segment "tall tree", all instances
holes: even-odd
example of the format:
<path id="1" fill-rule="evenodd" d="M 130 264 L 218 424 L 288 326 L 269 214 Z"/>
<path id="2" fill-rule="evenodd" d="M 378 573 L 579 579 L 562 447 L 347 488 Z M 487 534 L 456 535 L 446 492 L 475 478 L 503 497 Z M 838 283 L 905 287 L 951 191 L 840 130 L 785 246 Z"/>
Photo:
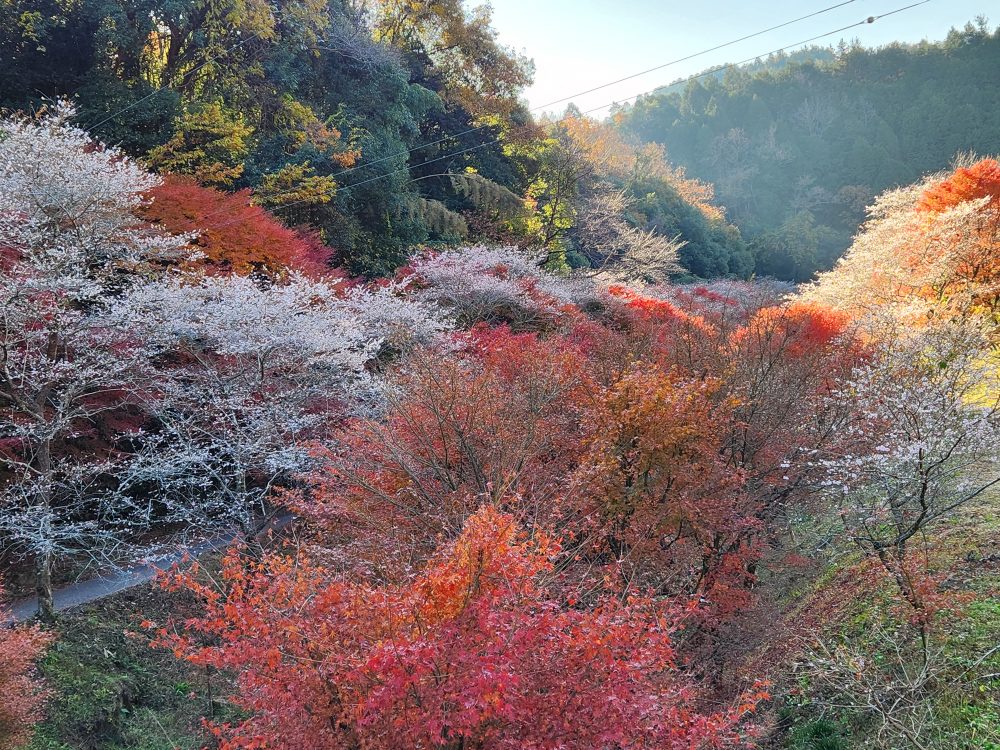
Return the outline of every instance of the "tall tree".
<path id="1" fill-rule="evenodd" d="M 52 112 L 36 120 L 14 118 L 0 122 L 0 243 L 4 272 L 0 279 L 0 396 L 3 481 L 0 487 L 0 530 L 7 544 L 16 543 L 36 558 L 39 613 L 48 620 L 53 617 L 51 573 L 54 560 L 62 553 L 81 548 L 95 550 L 115 532 L 115 509 L 106 505 L 100 477 L 123 457 L 111 441 L 101 439 L 103 417 L 124 410 L 135 393 L 146 388 L 143 342 L 112 323 L 107 314 L 113 299 L 155 264 L 182 256 L 185 240 L 137 225 L 134 212 L 157 179 L 115 150 L 93 143 L 86 133 L 67 124 L 74 111 L 61 104 Z"/>

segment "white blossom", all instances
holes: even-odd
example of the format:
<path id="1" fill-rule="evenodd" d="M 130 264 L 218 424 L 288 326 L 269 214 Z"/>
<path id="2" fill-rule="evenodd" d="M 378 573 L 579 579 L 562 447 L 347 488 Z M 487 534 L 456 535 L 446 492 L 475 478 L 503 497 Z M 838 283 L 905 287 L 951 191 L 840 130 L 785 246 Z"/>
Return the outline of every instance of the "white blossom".
<path id="1" fill-rule="evenodd" d="M 511 248 L 476 246 L 416 257 L 411 263 L 416 280 L 423 288 L 419 296 L 453 311 L 460 324 L 469 325 L 479 322 L 507 323 L 516 328 L 527 329 L 542 327 L 556 318 L 565 304 L 596 300 L 599 295 L 593 283 L 587 280 L 557 276 L 541 269 L 542 256 Z"/>
<path id="2" fill-rule="evenodd" d="M 1000 381 L 996 361 L 981 332 L 971 325 L 945 324 L 913 333 L 900 332 L 866 363 L 856 368 L 830 399 L 849 408 L 836 426 L 838 451 L 820 460 L 827 473 L 826 485 L 840 494 L 841 515 L 853 540 L 871 552 L 901 546 L 930 523 L 980 496 L 988 488 L 1000 482 L 1000 410 Z"/>
<path id="3" fill-rule="evenodd" d="M 75 547 L 92 553 L 115 548 L 121 539 L 116 532 L 130 524 L 109 499 L 102 479 L 126 457 L 99 432 L 103 416 L 123 407 L 148 383 L 143 342 L 108 318 L 110 303 L 164 259 L 183 254 L 187 240 L 143 228 L 131 213 L 157 179 L 116 151 L 93 143 L 86 133 L 67 124 L 73 110 L 61 104 L 39 119 L 16 118 L 0 121 L 0 444 L 0 544 L 33 554 L 39 563 L 39 589 L 50 591 L 49 573 L 54 556 Z"/>

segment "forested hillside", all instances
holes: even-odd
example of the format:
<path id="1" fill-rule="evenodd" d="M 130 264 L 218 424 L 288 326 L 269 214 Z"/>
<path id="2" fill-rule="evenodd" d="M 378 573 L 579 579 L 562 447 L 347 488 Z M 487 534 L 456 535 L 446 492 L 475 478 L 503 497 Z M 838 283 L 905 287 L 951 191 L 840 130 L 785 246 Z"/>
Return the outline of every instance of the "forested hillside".
<path id="1" fill-rule="evenodd" d="M 695 176 L 715 185 L 719 201 L 753 247 L 756 272 L 802 282 L 817 270 L 829 268 L 848 246 L 873 196 L 888 188 L 912 182 L 927 173 L 945 169 L 959 152 L 996 153 L 1000 148 L 1000 36 L 981 21 L 960 31 L 952 30 L 944 41 L 914 45 L 894 44 L 877 50 L 846 43 L 825 53 L 833 60 L 787 61 L 780 57 L 749 68 L 729 68 L 724 76 L 699 78 L 682 90 L 647 96 L 617 114 L 616 121 L 623 132 L 666 146 L 667 156 Z"/>
<path id="2" fill-rule="evenodd" d="M 457 0 L 289 3 L 0 0 L 0 94 L 15 111 L 0 113 L 0 750 L 998 750 L 1000 743 L 1000 162 L 996 156 L 953 155 L 971 135 L 989 142 L 1000 104 L 986 74 L 1000 37 L 974 28 L 941 45 L 839 50 L 829 65 L 780 61 L 643 102 L 611 123 L 588 118 L 571 106 L 560 119 L 533 119 L 520 98 L 532 69 L 496 39 L 486 10 L 467 11 Z M 746 243 L 705 181 L 669 161 L 671 146 L 630 137 L 673 108 L 676 131 L 715 148 L 707 163 L 752 238 Z M 760 111 L 765 134 L 716 125 L 742 106 Z M 941 155 L 948 167 L 907 178 Z"/>
<path id="3" fill-rule="evenodd" d="M 492 31 L 488 9 L 467 11 L 459 1 L 403 3 L 385 0 L 357 5 L 339 0 L 271 4 L 256 2 L 118 4 L 94 0 L 71 3 L 6 0 L 0 6 L 0 106 L 31 111 L 60 97 L 70 97 L 77 109 L 76 121 L 100 140 L 146 160 L 158 172 L 192 176 L 201 186 L 224 191 L 252 190 L 242 197 L 269 209 L 289 226 L 308 225 L 354 273 L 389 274 L 419 245 L 498 239 L 544 249 L 553 267 L 605 262 L 653 234 L 664 237 L 659 247 L 638 249 L 644 256 L 683 245 L 681 258 L 690 272 L 702 276 L 750 273 L 749 257 L 737 232 L 710 206 L 711 189 L 691 182 L 663 161 L 662 153 L 634 150 L 607 132 L 599 152 L 574 137 L 601 127 L 534 121 L 518 97 L 532 75 L 531 62 L 505 48 Z M 614 212 L 623 235 L 601 249 L 582 247 L 572 230 L 596 194 L 621 193 Z M 221 198 L 182 196 L 179 182 L 160 198 L 217 208 L 188 216 L 205 228 L 219 223 L 228 204 Z"/>

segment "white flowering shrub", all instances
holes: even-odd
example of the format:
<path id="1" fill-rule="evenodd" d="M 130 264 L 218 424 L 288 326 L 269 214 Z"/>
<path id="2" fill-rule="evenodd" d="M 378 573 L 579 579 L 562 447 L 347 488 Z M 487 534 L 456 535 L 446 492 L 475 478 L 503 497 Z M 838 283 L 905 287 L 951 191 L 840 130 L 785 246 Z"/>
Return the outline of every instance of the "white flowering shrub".
<path id="1" fill-rule="evenodd" d="M 357 319 L 362 328 L 379 337 L 386 346 L 397 352 L 407 352 L 422 346 L 429 346 L 441 341 L 441 337 L 453 328 L 452 314 L 426 296 L 411 293 L 412 284 L 405 282 L 393 282 L 383 286 L 373 287 L 359 287 L 349 290 L 344 297 L 344 305 Z"/>
<path id="2" fill-rule="evenodd" d="M 557 319 L 563 305 L 585 303 L 588 298 L 597 296 L 592 284 L 587 280 L 558 277 L 540 268 L 541 257 L 513 248 L 494 248 L 477 246 L 416 257 L 411 264 L 416 283 L 422 287 L 420 296 L 452 311 L 460 325 L 467 327 L 479 322 L 494 324 L 507 323 L 517 330 L 532 330 L 547 327 Z"/>
<path id="3" fill-rule="evenodd" d="M 114 309 L 121 325 L 132 325 L 151 349 L 156 363 L 157 391 L 146 407 L 156 416 L 157 431 L 144 437 L 140 458 L 122 478 L 122 502 L 153 496 L 155 500 L 134 511 L 200 528 L 238 526 L 248 533 L 265 510 L 266 499 L 274 480 L 305 467 L 307 455 L 301 444 L 335 411 L 342 414 L 352 396 L 371 390 L 365 365 L 381 344 L 328 284 L 295 275 L 281 285 L 262 286 L 249 277 L 174 277 L 136 289 Z"/>
<path id="4" fill-rule="evenodd" d="M 680 284 L 660 284 L 643 287 L 642 294 L 667 301 L 688 312 L 707 316 L 718 323 L 742 324 L 763 308 L 779 305 L 794 294 L 795 287 L 789 283 L 767 277 L 750 281 L 721 279 L 703 282 Z"/>
<path id="5" fill-rule="evenodd" d="M 132 211 L 145 201 L 144 193 L 159 183 L 159 179 L 115 149 L 94 143 L 86 132 L 68 124 L 75 111 L 67 104 L 58 104 L 51 113 L 37 119 L 15 117 L 0 122 L 0 245 L 14 260 L 24 282 L 30 275 L 32 291 L 46 291 L 76 301 L 100 297 L 112 283 L 123 283 L 122 277 L 153 261 L 178 257 L 187 252 L 187 238 L 172 236 L 138 224 Z"/>
<path id="6" fill-rule="evenodd" d="M 968 325 L 946 324 L 910 334 L 901 331 L 839 387 L 831 399 L 843 416 L 835 426 L 838 450 L 822 462 L 827 474 L 826 484 L 839 504 L 848 536 L 864 550 L 879 557 L 903 558 L 907 543 L 933 522 L 983 494 L 989 488 L 1000 483 L 1000 379 L 996 357 L 991 354 L 981 332 Z"/>
<path id="7" fill-rule="evenodd" d="M 156 353 L 158 391 L 148 408 L 158 416 L 159 432 L 145 437 L 141 458 L 123 480 L 123 498 L 145 497 L 155 487 L 157 503 L 135 510 L 200 528 L 239 525 L 248 535 L 267 510 L 267 498 L 273 483 L 307 467 L 310 455 L 304 446 L 345 414 L 370 410 L 383 392 L 368 369 L 386 343 L 401 352 L 433 341 L 450 327 L 444 313 L 426 300 L 404 298 L 395 285 L 375 290 L 359 288 L 342 295 L 333 284 L 293 274 L 281 284 L 263 285 L 249 277 L 174 277 L 136 289 L 115 308 L 121 325 L 131 325 Z"/>
<path id="8" fill-rule="evenodd" d="M 378 342 L 371 331 L 365 329 L 351 307 L 340 300 L 334 288 L 328 283 L 293 274 L 285 283 L 265 286 L 246 276 L 199 277 L 178 275 L 138 288 L 116 306 L 115 312 L 123 326 L 134 320 L 144 339 L 151 344 L 167 350 L 182 346 L 192 350 L 210 351 L 229 360 L 229 366 L 246 370 L 249 378 L 270 370 L 283 371 L 329 365 L 347 381 L 358 376 Z M 341 388 L 345 386 L 332 382 L 330 387 Z"/>
<path id="9" fill-rule="evenodd" d="M 886 318 L 921 325 L 930 318 L 952 315 L 981 315 L 986 323 L 996 328 L 995 300 L 1000 298 L 1000 284 L 995 270 L 996 248 L 1000 242 L 1000 216 L 988 197 L 967 200 L 943 211 L 921 210 L 921 203 L 926 193 L 945 177 L 939 174 L 928 177 L 919 183 L 881 194 L 869 209 L 869 218 L 847 252 L 829 272 L 820 274 L 816 282 L 803 290 L 803 299 L 852 313 L 859 317 Z"/>

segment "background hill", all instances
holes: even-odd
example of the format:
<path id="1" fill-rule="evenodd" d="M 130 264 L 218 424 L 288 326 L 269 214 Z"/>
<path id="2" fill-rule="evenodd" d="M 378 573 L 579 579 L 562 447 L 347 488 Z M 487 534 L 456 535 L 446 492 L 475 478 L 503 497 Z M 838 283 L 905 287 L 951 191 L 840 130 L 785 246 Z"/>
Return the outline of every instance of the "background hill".
<path id="1" fill-rule="evenodd" d="M 96 138 L 143 159 L 155 172 L 191 175 L 204 187 L 230 192 L 249 188 L 252 200 L 290 225 L 312 227 L 352 273 L 386 274 L 403 264 L 416 247 L 474 241 L 501 241 L 544 250 L 550 264 L 587 263 L 588 252 L 571 236 L 595 181 L 634 193 L 617 211 L 623 227 L 679 239 L 688 270 L 700 276 L 748 274 L 752 269 L 743 241 L 718 212 L 704 211 L 688 198 L 683 175 L 658 162 L 633 180 L 611 179 L 601 164 L 580 162 L 580 146 L 559 122 L 535 122 L 520 97 L 533 75 L 532 63 L 497 40 L 488 8 L 466 9 L 461 1 L 399 3 L 388 0 L 358 4 L 341 0 L 288 0 L 275 4 L 241 0 L 119 3 L 106 1 L 5 0 L 0 6 L 0 107 L 32 111 L 59 97 L 71 97 L 78 113 L 75 122 Z M 620 163 L 638 153 L 620 140 L 614 143 Z M 194 216 L 200 226 L 215 225 L 224 214 Z"/>
<path id="2" fill-rule="evenodd" d="M 870 49 L 844 44 L 812 59 L 746 68 L 729 68 L 721 79 L 710 76 L 642 99 L 616 114 L 615 121 L 625 134 L 665 145 L 669 158 L 686 168 L 691 176 L 713 183 L 719 200 L 752 245 L 757 273 L 804 281 L 818 269 L 828 268 L 847 248 L 873 196 L 890 187 L 908 183 L 927 173 L 945 169 L 958 152 L 994 153 L 1000 149 L 1000 38 L 982 19 L 960 31 L 952 30 L 944 41 Z"/>

